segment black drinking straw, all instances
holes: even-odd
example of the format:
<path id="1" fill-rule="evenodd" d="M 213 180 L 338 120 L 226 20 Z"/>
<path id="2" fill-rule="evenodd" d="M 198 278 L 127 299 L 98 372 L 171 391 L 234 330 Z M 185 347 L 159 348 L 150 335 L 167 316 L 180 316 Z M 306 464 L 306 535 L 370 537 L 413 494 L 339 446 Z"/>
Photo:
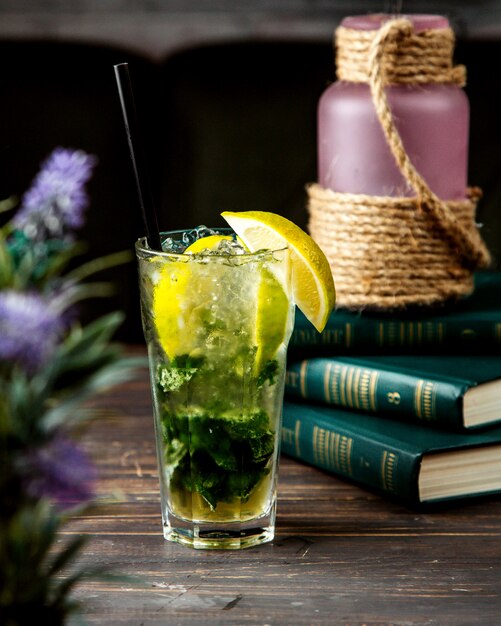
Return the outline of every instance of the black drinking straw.
<path id="1" fill-rule="evenodd" d="M 121 63 L 114 66 L 115 73 L 125 127 L 136 184 L 139 201 L 146 233 L 146 239 L 150 248 L 158 251 L 162 250 L 156 213 L 147 172 L 146 162 L 140 132 L 138 126 L 132 86 L 127 63 Z"/>

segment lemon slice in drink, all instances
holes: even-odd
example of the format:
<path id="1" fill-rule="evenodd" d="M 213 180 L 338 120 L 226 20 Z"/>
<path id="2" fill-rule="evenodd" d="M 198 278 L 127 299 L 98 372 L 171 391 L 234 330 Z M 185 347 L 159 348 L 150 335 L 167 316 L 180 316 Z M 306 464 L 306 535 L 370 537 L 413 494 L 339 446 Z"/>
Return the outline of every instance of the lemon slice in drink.
<path id="1" fill-rule="evenodd" d="M 208 235 L 210 236 L 203 237 L 195 241 L 189 246 L 186 249 L 184 253 L 187 254 L 196 254 L 201 252 L 205 250 L 214 250 L 218 248 L 220 242 L 224 240 L 231 240 L 234 238 L 232 236 L 220 235 Z"/>
<path id="2" fill-rule="evenodd" d="M 196 303 L 191 301 L 189 284 L 192 273 L 191 263 L 187 258 L 184 262 L 182 259 L 163 264 L 154 287 L 153 298 L 153 314 L 158 337 L 163 349 L 170 359 L 181 354 L 189 353 L 194 347 L 196 340 L 192 318 Z M 184 254 L 196 254 L 206 250 L 216 250 L 221 240 L 231 240 L 232 236 L 211 235 L 199 239 L 194 242 L 186 249 Z"/>
<path id="3" fill-rule="evenodd" d="M 239 236 L 248 248 L 252 251 L 263 249 L 277 249 L 287 246 L 290 250 L 293 273 L 293 293 L 296 304 L 319 332 L 323 330 L 335 303 L 335 287 L 329 264 L 323 252 L 310 236 L 288 219 L 273 213 L 256 211 L 246 212 L 223 212 L 221 215 Z"/>
<path id="4" fill-rule="evenodd" d="M 262 270 L 258 289 L 255 331 L 255 343 L 257 347 L 256 360 L 256 369 L 258 373 L 266 362 L 274 358 L 280 346 L 283 342 L 287 331 L 289 298 L 280 282 L 266 266 Z"/>
<path id="5" fill-rule="evenodd" d="M 188 352 L 185 338 L 189 337 L 189 328 L 186 328 L 189 309 L 186 295 L 191 273 L 189 262 L 173 261 L 163 264 L 157 278 L 153 290 L 153 297 L 152 310 L 155 326 L 160 343 L 167 356 L 171 359 L 180 354 Z"/>

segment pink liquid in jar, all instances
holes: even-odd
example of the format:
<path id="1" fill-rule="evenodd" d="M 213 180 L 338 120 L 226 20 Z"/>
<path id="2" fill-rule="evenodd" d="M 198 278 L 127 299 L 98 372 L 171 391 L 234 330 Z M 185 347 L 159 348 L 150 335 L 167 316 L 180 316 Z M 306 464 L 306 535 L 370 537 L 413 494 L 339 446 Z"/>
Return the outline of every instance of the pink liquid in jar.
<path id="1" fill-rule="evenodd" d="M 404 179 L 388 146 L 375 110 L 368 84 L 339 81 L 329 86 L 320 99 L 318 109 L 318 182 L 324 187 L 338 192 L 384 196 L 414 196 L 415 192 Z M 469 120 L 469 105 L 465 92 L 454 84 L 429 84 L 423 85 L 392 85 L 385 88 L 395 124 L 411 161 L 435 194 L 445 200 L 464 199 L 467 186 Z M 344 18 L 342 25 L 348 28 L 363 30 L 373 30 L 392 17 L 386 14 Z M 442 16 L 411 15 L 406 17 L 412 21 L 416 31 L 431 28 L 448 28 L 448 20 Z"/>

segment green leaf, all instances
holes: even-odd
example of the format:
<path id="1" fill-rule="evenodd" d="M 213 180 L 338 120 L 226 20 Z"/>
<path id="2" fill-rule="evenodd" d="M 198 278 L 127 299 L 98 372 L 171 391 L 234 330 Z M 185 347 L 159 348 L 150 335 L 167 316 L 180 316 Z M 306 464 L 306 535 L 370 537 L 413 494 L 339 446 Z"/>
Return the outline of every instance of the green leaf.
<path id="1" fill-rule="evenodd" d="M 39 278 L 43 278 L 44 282 L 49 281 L 62 273 L 64 269 L 69 263 L 71 260 L 84 252 L 86 247 L 84 245 L 76 243 L 57 251 L 57 254 L 51 253 L 48 258 L 46 266 L 43 269 L 43 274 L 38 269 Z"/>
<path id="2" fill-rule="evenodd" d="M 107 343 L 123 320 L 124 316 L 121 312 L 115 312 L 102 317 L 85 327 L 74 326 L 65 341 L 61 344 L 43 373 L 43 385 L 52 386 L 59 377 L 70 372 L 97 369 L 120 357 L 121 349 L 115 345 Z"/>
<path id="3" fill-rule="evenodd" d="M 267 382 L 271 385 L 275 384 L 277 375 L 279 371 L 279 365 L 277 360 L 269 360 L 265 362 L 257 378 L 257 387 L 260 388 Z"/>
<path id="4" fill-rule="evenodd" d="M 18 204 L 18 200 L 16 196 L 11 196 L 7 198 L 0 201 L 0 213 L 8 212 L 9 211 L 13 209 Z"/>
<path id="5" fill-rule="evenodd" d="M 86 542 L 86 538 L 81 536 L 75 538 L 63 549 L 56 556 L 53 560 L 48 570 L 48 575 L 53 576 L 70 563 L 80 551 Z"/>
<path id="6" fill-rule="evenodd" d="M 133 259 L 133 254 L 129 251 L 121 251 L 92 260 L 80 266 L 64 276 L 66 281 L 79 282 L 91 275 L 110 268 L 128 263 Z"/>
<path id="7" fill-rule="evenodd" d="M 158 368 L 157 378 L 161 389 L 165 392 L 175 391 L 179 389 L 186 383 L 190 381 L 197 371 L 197 368 L 173 368 L 161 365 Z"/>
<path id="8" fill-rule="evenodd" d="M 15 368 L 15 372 L 10 380 L 3 381 L 0 390 L 4 395 L 6 413 L 4 422 L 8 433 L 27 445 L 30 441 L 37 442 L 40 434 L 37 426 L 45 410 L 48 390 L 43 387 L 39 388 L 34 380 L 30 380 L 22 370 Z"/>
<path id="9" fill-rule="evenodd" d="M 11 287 L 14 279 L 13 274 L 13 264 L 11 256 L 9 252 L 3 230 L 0 228 L 0 288 L 4 288 Z"/>
<path id="10" fill-rule="evenodd" d="M 132 379 L 137 368 L 147 366 L 146 360 L 141 358 L 125 358 L 102 368 L 90 376 L 80 385 L 76 386 L 72 393 L 60 401 L 56 406 L 45 413 L 42 420 L 41 427 L 46 432 L 65 425 L 70 426 L 75 424 L 86 416 L 85 412 L 80 413 L 75 410 L 82 402 L 95 394 L 105 391 L 114 386 Z"/>
<path id="11" fill-rule="evenodd" d="M 71 285 L 66 292 L 64 301 L 65 303 L 65 307 L 68 308 L 73 305 L 84 300 L 94 298 L 107 298 L 116 293 L 115 287 L 109 283 L 105 282 L 95 282 L 91 283 L 86 283 Z"/>
<path id="12" fill-rule="evenodd" d="M 12 286 L 18 289 L 36 288 L 42 292 L 48 289 L 52 280 L 59 275 L 70 260 L 84 249 L 83 244 L 76 244 L 60 239 L 51 239 L 43 241 L 34 241 L 27 237 L 23 231 L 4 227 L 4 236 L 13 267 L 13 275 Z"/>
<path id="13" fill-rule="evenodd" d="M 70 601 L 68 597 L 73 587 L 85 577 L 85 572 L 81 570 L 73 574 L 65 577 L 61 582 L 53 585 L 51 591 L 50 604 L 56 607 L 60 607 L 61 611 L 67 613 L 75 611 L 79 607 L 80 603 L 75 601 Z"/>
<path id="14" fill-rule="evenodd" d="M 95 342 L 103 343 L 109 340 L 123 321 L 125 317 L 124 313 L 116 311 L 103 316 L 84 327 L 76 327 L 76 333 L 71 335 L 68 341 L 68 345 L 75 350 L 80 350 L 91 345 Z"/>

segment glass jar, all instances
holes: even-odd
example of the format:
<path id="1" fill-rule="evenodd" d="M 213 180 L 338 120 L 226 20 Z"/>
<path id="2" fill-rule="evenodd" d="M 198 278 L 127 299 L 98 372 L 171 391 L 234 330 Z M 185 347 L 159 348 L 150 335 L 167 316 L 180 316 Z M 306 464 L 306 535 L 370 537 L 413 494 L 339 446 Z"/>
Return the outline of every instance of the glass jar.
<path id="1" fill-rule="evenodd" d="M 377 116 L 368 84 L 340 80 L 329 86 L 320 99 L 318 109 L 318 182 L 324 187 L 338 192 L 382 196 L 414 196 L 415 192 L 404 178 L 387 143 Z M 443 200 L 456 200 L 465 198 L 467 185 L 469 120 L 469 103 L 463 90 L 455 84 L 433 84 L 405 85 L 387 85 L 386 91 L 394 122 L 411 161 L 436 195 Z M 376 30 L 393 15 L 370 15 L 344 18 L 342 27 L 358 30 Z M 445 17 L 429 15 L 409 15 L 415 31 L 449 28 L 449 22 Z"/>

